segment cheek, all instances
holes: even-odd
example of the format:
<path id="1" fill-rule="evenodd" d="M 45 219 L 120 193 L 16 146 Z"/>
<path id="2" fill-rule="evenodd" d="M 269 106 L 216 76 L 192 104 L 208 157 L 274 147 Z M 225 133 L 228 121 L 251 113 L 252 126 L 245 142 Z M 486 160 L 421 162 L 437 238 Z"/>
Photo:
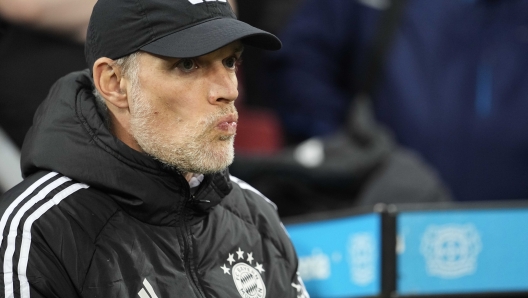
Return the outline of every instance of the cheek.
<path id="1" fill-rule="evenodd" d="M 151 99 L 152 107 L 152 111 L 151 115 L 156 118 L 157 125 L 192 124 L 207 124 L 208 109 L 207 92 L 207 85 L 204 80 L 196 79 L 188 80 L 180 78 L 171 78 L 167 76 L 154 81 L 152 77 L 145 81 L 144 89 L 146 98 Z"/>

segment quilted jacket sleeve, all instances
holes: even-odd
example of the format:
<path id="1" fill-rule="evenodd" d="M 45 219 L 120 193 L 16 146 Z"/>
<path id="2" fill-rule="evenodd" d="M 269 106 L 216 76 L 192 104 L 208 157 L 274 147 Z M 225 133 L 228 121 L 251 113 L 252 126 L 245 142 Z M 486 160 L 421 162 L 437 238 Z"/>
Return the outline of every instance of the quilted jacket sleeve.
<path id="1" fill-rule="evenodd" d="M 69 216 L 62 211 L 58 204 L 75 192 L 88 187 L 83 184 L 72 182 L 69 178 L 59 176 L 55 173 L 49 173 L 35 182 L 33 178 L 28 179 L 5 194 L 0 201 L 0 226 L 2 230 L 0 251 L 2 263 L 0 297 L 27 298 L 31 297 L 62 298 L 72 298 L 79 297 L 78 285 L 82 278 L 85 266 L 79 259 L 90 253 L 90 245 L 81 239 L 88 239 L 70 220 Z M 81 245 L 84 252 L 77 251 Z"/>

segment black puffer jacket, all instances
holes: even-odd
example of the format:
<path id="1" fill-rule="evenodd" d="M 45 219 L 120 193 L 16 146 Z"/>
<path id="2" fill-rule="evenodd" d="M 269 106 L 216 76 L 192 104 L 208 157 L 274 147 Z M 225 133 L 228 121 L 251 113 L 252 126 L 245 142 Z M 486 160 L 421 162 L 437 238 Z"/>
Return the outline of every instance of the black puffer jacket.
<path id="1" fill-rule="evenodd" d="M 92 83 L 87 71 L 70 74 L 54 85 L 48 98 L 38 110 L 22 151 L 22 168 L 26 179 L 3 196 L 0 202 L 1 220 L 2 290 L 6 297 L 61 297 L 143 298 L 196 297 L 240 297 L 247 298 L 308 297 L 296 273 L 298 262 L 294 249 L 280 222 L 273 204 L 248 185 L 225 172 L 206 176 L 193 196 L 188 183 L 181 175 L 164 167 L 156 161 L 128 147 L 117 139 L 105 128 L 91 92 Z"/>

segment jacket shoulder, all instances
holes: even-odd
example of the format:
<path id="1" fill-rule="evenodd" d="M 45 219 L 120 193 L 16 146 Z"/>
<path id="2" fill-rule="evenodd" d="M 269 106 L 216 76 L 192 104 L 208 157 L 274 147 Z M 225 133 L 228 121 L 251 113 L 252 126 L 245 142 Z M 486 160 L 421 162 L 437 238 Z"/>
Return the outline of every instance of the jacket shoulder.
<path id="1" fill-rule="evenodd" d="M 0 226 L 5 234 L 5 226 L 15 224 L 12 222 L 14 217 L 30 217 L 33 227 L 43 225 L 43 223 L 61 223 L 76 224 L 82 227 L 83 232 L 93 240 L 109 219 L 119 208 L 107 195 L 85 184 L 73 180 L 56 172 L 40 171 L 30 176 L 4 194 L 0 199 Z"/>
<path id="2" fill-rule="evenodd" d="M 256 189 L 244 181 L 233 176 L 229 176 L 233 184 L 233 189 L 229 196 L 224 199 L 222 206 L 227 209 L 233 214 L 256 228 L 262 236 L 269 239 L 282 253 L 284 258 L 290 260 L 296 260 L 294 250 L 288 235 L 279 217 L 277 210 L 277 206 L 270 200 Z"/>
<path id="3" fill-rule="evenodd" d="M 1 272 L 6 276 L 3 280 L 5 289 L 11 291 L 11 285 L 18 279 L 21 291 L 27 291 L 31 288 L 43 293 L 61 292 L 61 297 L 76 297 L 83 284 L 86 271 L 89 267 L 92 256 L 95 250 L 95 242 L 98 235 L 112 216 L 119 208 L 103 194 L 85 184 L 77 182 L 58 173 L 41 171 L 30 176 L 5 194 L 0 201 L 0 228 L 2 232 L 0 240 L 0 252 L 5 264 L 9 264 L 18 269 L 18 275 L 14 275 L 5 265 Z M 49 276 L 58 276 L 50 279 Z M 13 283 L 7 283 L 11 279 Z"/>
<path id="4" fill-rule="evenodd" d="M 261 213 L 274 220 L 279 220 L 277 210 L 277 206 L 269 199 L 252 186 L 244 181 L 234 176 L 229 176 L 233 186 L 231 194 L 227 198 L 225 206 L 235 208 L 240 216 L 247 217 L 253 217 L 256 213 Z"/>

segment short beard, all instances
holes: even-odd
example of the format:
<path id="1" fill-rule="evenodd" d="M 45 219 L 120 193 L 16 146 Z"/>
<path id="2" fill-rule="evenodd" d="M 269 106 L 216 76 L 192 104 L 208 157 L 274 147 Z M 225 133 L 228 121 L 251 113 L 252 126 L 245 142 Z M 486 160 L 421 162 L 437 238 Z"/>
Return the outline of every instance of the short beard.
<path id="1" fill-rule="evenodd" d="M 135 78 L 130 76 L 131 86 L 131 133 L 145 153 L 169 167 L 173 168 L 183 174 L 192 173 L 211 174 L 225 169 L 231 164 L 234 158 L 234 136 L 217 136 L 214 131 L 216 124 L 220 118 L 230 114 L 236 114 L 236 109 L 232 106 L 226 107 L 214 114 L 202 119 L 198 119 L 192 124 L 186 124 L 179 127 L 178 139 L 170 135 L 170 131 L 156 123 L 150 102 L 143 95 L 136 72 Z"/>

